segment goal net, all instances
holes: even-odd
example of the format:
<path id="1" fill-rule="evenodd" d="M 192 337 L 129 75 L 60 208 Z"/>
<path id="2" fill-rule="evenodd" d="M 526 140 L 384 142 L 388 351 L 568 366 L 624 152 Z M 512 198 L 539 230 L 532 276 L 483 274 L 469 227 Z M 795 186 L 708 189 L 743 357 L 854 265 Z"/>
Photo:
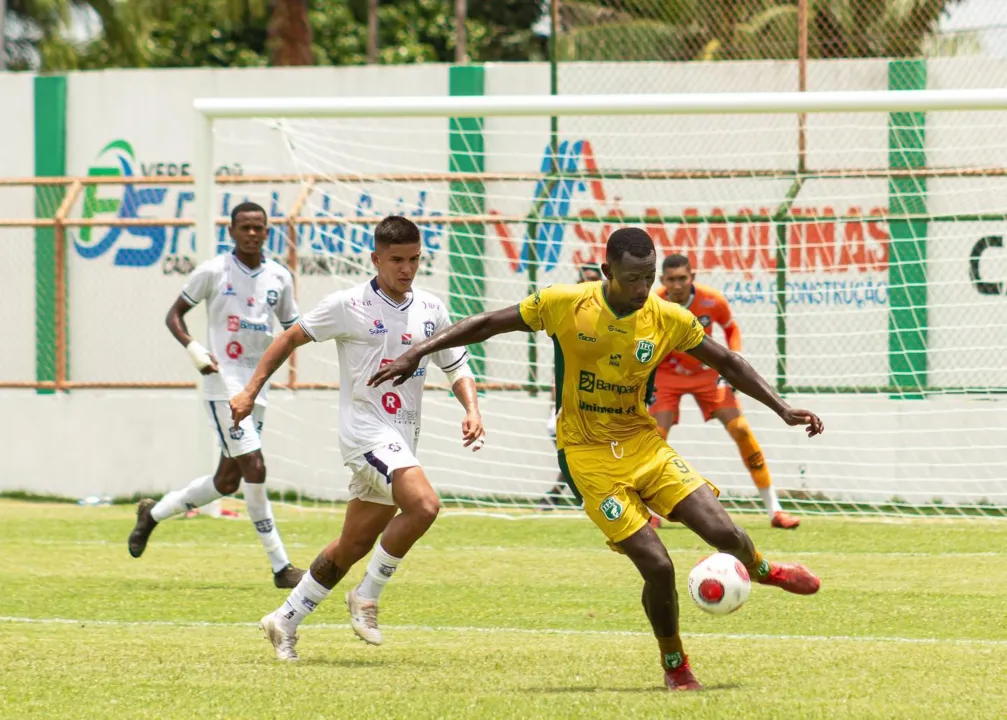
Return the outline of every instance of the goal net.
<path id="1" fill-rule="evenodd" d="M 1007 506 L 1007 296 L 1007 251 L 1003 246 L 1007 199 L 1007 93 L 960 93 L 961 110 L 945 94 L 893 92 L 784 94 L 715 96 L 719 112 L 700 96 L 637 96 L 639 103 L 602 109 L 587 98 L 539 98 L 522 113 L 497 98 L 464 98 L 469 115 L 457 119 L 423 99 L 402 98 L 320 103 L 298 100 L 228 105 L 227 118 L 214 119 L 213 165 L 246 160 L 242 184 L 214 184 L 214 213 L 247 198 L 260 201 L 274 216 L 268 251 L 295 271 L 300 307 L 306 312 L 327 294 L 369 279 L 374 224 L 388 213 L 412 217 L 423 230 L 423 261 L 416 284 L 445 300 L 454 318 L 513 305 L 538 288 L 577 280 L 578 268 L 602 263 L 606 236 L 621 225 L 643 226 L 655 241 L 659 256 L 687 254 L 700 282 L 724 294 L 742 332 L 744 357 L 793 405 L 812 409 L 826 421 L 826 434 L 810 440 L 751 399 L 740 398 L 785 508 L 800 513 L 1002 516 Z M 489 511 L 570 507 L 566 490 L 555 496 L 559 468 L 546 425 L 552 411 L 553 348 L 548 336 L 514 333 L 470 349 L 487 431 L 487 447 L 476 455 L 460 447 L 461 409 L 431 365 L 418 454 L 447 507 Z M 273 392 L 265 441 L 272 482 L 308 498 L 345 498 L 348 475 L 338 455 L 338 367 L 334 346 L 306 346 L 296 354 L 295 372 L 276 379 L 296 389 Z M 735 511 L 762 511 L 757 492 L 731 438 L 717 421 L 705 422 L 693 398 L 686 396 L 669 442 L 722 490 L 722 500 Z M 247 163 L 249 143 L 271 147 L 261 163 Z M 289 182 L 255 180 L 265 173 L 287 173 Z"/>

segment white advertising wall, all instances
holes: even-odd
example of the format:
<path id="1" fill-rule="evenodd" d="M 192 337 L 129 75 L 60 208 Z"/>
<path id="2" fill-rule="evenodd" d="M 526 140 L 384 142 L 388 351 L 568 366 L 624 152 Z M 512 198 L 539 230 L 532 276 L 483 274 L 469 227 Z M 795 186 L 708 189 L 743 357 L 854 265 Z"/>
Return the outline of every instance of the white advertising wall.
<path id="1" fill-rule="evenodd" d="M 775 214 L 791 186 L 788 177 L 738 178 L 570 182 L 551 196 L 557 210 L 584 222 L 539 228 L 538 286 L 572 280 L 574 266 L 599 260 L 608 226 L 590 219 L 610 215 L 655 217 L 708 214 L 732 217 L 724 223 L 647 222 L 661 254 L 682 250 L 694 258 L 702 281 L 725 293 L 744 333 L 746 357 L 770 379 L 776 376 L 775 231 L 770 222 L 743 223 L 745 216 Z M 799 398 L 828 419 L 829 432 L 813 443 L 746 403 L 779 486 L 815 488 L 834 496 L 879 498 L 879 491 L 916 501 L 955 498 L 954 483 L 966 474 L 971 492 L 1004 493 L 997 463 L 985 462 L 1004 418 L 1001 404 L 964 397 L 919 401 L 838 393 Z M 887 179 L 839 178 L 807 180 L 794 206 L 795 213 L 842 218 L 791 226 L 787 294 L 788 382 L 830 389 L 889 384 L 889 240 Z M 180 175 L 192 170 L 192 99 L 203 96 L 443 95 L 448 88 L 448 67 L 410 66 L 282 70 L 113 71 L 70 76 L 67 168 L 71 175 Z M 167 490 L 204 471 L 209 462 L 195 440 L 205 431 L 193 391 L 85 391 L 58 397 L 0 390 L 2 432 L 13 448 L 0 473 L 0 486 L 77 496 Z M 450 166 L 448 122 L 437 120 L 231 121 L 217 124 L 214 164 L 220 175 L 326 175 L 304 205 L 306 216 L 446 215 L 450 209 L 447 183 L 398 179 L 355 182 L 352 174 L 445 172 Z M 74 381 L 191 382 L 192 368 L 162 321 L 196 259 L 191 229 L 137 226 L 73 231 L 69 273 L 71 370 Z M 733 117 L 565 118 L 560 120 L 561 160 L 570 171 L 602 168 L 739 171 L 794 170 L 796 154 L 796 117 Z M 1003 297 L 977 296 L 968 270 L 977 240 L 1003 232 L 1005 223 L 931 223 L 929 234 L 929 334 L 932 386 L 1007 386 Z M 456 438 L 460 412 L 452 398 L 433 392 L 428 398 L 420 456 L 442 487 L 507 492 L 518 478 L 550 482 L 556 472 L 553 448 L 542 432 L 549 409 L 549 394 L 493 393 L 483 400 L 491 442 L 478 461 L 463 453 Z M 273 393 L 266 425 L 266 454 L 274 481 L 320 497 L 342 497 L 347 485 L 335 441 L 340 419 L 334 392 Z M 786 90 L 796 85 L 793 63 L 768 63 L 605 66 L 605 91 Z M 304 226 L 298 248 L 300 305 L 305 311 L 329 292 L 368 278 L 368 226 Z M 889 126 L 886 114 L 814 116 L 808 122 L 808 165 L 816 169 L 886 169 L 889 161 Z M 536 172 L 549 167 L 548 118 L 488 119 L 483 128 L 487 172 Z M 485 244 L 485 304 L 491 309 L 519 302 L 528 290 L 525 223 L 488 223 Z M 192 186 L 106 186 L 84 197 L 76 214 L 165 219 L 192 216 Z M 1007 130 L 991 126 L 977 135 L 975 115 L 950 113 L 928 121 L 928 161 L 935 166 L 953 165 L 964 147 L 978 164 L 1000 164 L 1007 155 Z M 729 440 L 719 427 L 703 425 L 689 400 L 673 443 L 728 491 L 753 492 Z M 1007 206 L 1000 179 L 931 180 L 928 196 L 932 213 L 994 212 Z M 883 60 L 811 64 L 810 89 L 885 89 L 888 65 Z M 276 214 L 286 212 L 304 187 L 295 181 L 287 185 L 218 185 L 214 205 L 221 215 L 248 197 Z M 549 93 L 547 65 L 488 65 L 486 94 Z M 496 381 L 523 382 L 527 377 L 527 337 L 496 339 L 487 344 L 487 375 Z M 447 224 L 426 223 L 422 286 L 444 297 L 450 272 Z M 490 181 L 485 186 L 486 212 L 524 217 L 541 189 L 533 181 Z M 33 374 L 34 336 L 19 324 L 0 360 L 0 378 Z M 297 356 L 298 380 L 323 384 L 337 380 L 334 347 L 308 347 Z M 17 312 L 31 318 L 30 232 L 14 251 L 29 250 L 17 268 L 0 267 L 0 276 L 16 288 Z M 599 66 L 572 64 L 561 69 L 561 90 L 588 93 Z M 1007 252 L 990 250 L 982 259 L 984 276 L 1007 279 Z M 0 122 L 30 147 L 32 120 L 16 115 Z M 540 379 L 551 377 L 551 341 L 537 337 Z M 0 193 L 0 213 L 30 214 L 23 197 Z M 284 227 L 276 224 L 268 249 L 282 258 L 288 250 Z M 31 175 L 29 152 L 1 173 Z M 937 438 L 957 449 L 926 459 Z M 59 452 L 44 452 L 51 437 L 63 437 Z M 947 72 L 934 62 L 931 86 Z M 990 70 L 1007 81 L 1007 65 Z"/>

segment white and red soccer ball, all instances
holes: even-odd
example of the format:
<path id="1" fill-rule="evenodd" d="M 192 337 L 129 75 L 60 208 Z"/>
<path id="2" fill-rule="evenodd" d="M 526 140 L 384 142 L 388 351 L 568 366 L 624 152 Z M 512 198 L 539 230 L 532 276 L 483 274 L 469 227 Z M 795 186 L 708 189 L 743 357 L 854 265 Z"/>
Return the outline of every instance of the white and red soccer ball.
<path id="1" fill-rule="evenodd" d="M 716 553 L 700 561 L 691 571 L 688 578 L 688 588 L 690 597 L 703 611 L 716 615 L 726 615 L 739 609 L 748 600 L 751 584 L 748 572 L 742 563 L 732 556 L 725 553 Z"/>

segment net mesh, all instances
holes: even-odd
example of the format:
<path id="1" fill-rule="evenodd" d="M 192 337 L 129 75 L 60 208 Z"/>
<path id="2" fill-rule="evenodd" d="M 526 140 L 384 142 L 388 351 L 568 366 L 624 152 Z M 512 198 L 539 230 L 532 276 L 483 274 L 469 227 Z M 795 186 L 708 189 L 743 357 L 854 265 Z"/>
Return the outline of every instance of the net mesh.
<path id="1" fill-rule="evenodd" d="M 793 116 L 567 117 L 553 134 L 549 118 L 488 119 L 472 122 L 432 120 L 277 120 L 219 123 L 217 153 L 226 156 L 230 144 L 253 135 L 282 149 L 282 169 L 302 179 L 286 188 L 240 192 L 278 208 L 300 203 L 296 221 L 275 220 L 269 250 L 281 259 L 295 258 L 300 305 L 306 311 L 328 293 L 368 279 L 374 222 L 391 212 L 414 217 L 423 231 L 424 258 L 417 284 L 445 299 L 455 317 L 515 304 L 536 288 L 575 281 L 579 267 L 600 262 L 608 233 L 622 225 L 643 225 L 654 240 L 660 257 L 676 252 L 688 255 L 701 283 L 725 294 L 743 336 L 743 354 L 790 402 L 821 414 L 828 433 L 811 441 L 751 400 L 741 400 L 785 507 L 805 512 L 996 515 L 1007 505 L 1003 393 L 1007 387 L 1004 287 L 1007 257 L 1001 252 L 1007 158 L 1004 112 L 814 114 L 807 119 L 803 169 L 799 172 L 799 120 Z M 487 448 L 477 457 L 460 448 L 460 409 L 437 370 L 431 372 L 418 456 L 448 504 L 472 508 L 555 507 L 547 498 L 557 481 L 556 455 L 545 428 L 552 408 L 553 353 L 549 337 L 515 334 L 495 337 L 472 352 L 488 435 Z M 336 451 L 339 418 L 334 390 L 314 390 L 274 398 L 267 441 L 273 478 L 314 497 L 341 497 L 348 479 Z M 706 423 L 688 396 L 669 441 L 723 491 L 722 499 L 736 510 L 759 510 L 762 505 L 735 446 L 718 422 Z M 331 386 L 339 375 L 334 348 L 309 346 L 296 355 L 296 380 L 303 387 Z M 476 174 L 445 174 L 470 167 Z"/>

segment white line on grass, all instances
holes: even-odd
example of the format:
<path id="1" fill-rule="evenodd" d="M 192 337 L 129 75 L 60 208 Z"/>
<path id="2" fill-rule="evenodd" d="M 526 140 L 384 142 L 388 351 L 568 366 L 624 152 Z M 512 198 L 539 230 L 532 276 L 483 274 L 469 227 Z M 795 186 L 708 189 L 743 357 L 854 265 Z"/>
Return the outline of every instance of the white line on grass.
<path id="1" fill-rule="evenodd" d="M 909 644 L 945 644 L 987 646 L 1007 646 L 1007 639 L 910 637 L 884 636 L 810 635 L 746 633 L 683 633 L 686 637 L 734 640 L 759 640 L 817 642 L 863 642 Z M 600 630 L 586 630 L 555 628 L 526 628 L 447 626 L 385 625 L 386 630 L 411 632 L 542 635 L 571 636 L 629 636 L 650 637 L 652 633 L 637 631 Z M 145 621 L 97 620 L 62 618 L 35 618 L 8 616 L 0 616 L 0 623 L 23 624 L 131 627 L 199 627 L 220 628 L 257 627 L 258 623 L 244 622 L 150 620 Z M 313 623 L 309 627 L 323 629 L 349 629 L 350 625 L 333 623 Z"/>
<path id="2" fill-rule="evenodd" d="M 872 551 L 796 551 L 769 549 L 759 546 L 765 554 L 792 557 L 877 557 L 908 558 L 912 557 L 931 558 L 965 558 L 1004 557 L 1005 553 L 993 551 L 975 552 L 953 552 L 897 551 L 890 552 Z M 465 546 L 421 544 L 412 552 L 423 552 L 427 551 L 517 553 L 535 552 L 552 553 L 557 551 L 557 547 L 529 546 Z M 181 548 L 206 546 L 212 548 L 258 548 L 259 544 L 242 542 L 224 543 L 215 541 L 155 542 L 156 547 Z M 124 542 L 100 539 L 80 540 L 33 539 L 29 542 L 34 545 L 57 546 L 121 546 Z M 578 548 L 563 548 L 562 553 L 585 553 L 610 555 L 611 551 L 604 547 L 582 547 Z M 689 555 L 712 551 L 702 548 L 667 548 L 671 555 Z M 287 542 L 285 547 L 301 549 L 310 547 L 305 543 Z"/>

